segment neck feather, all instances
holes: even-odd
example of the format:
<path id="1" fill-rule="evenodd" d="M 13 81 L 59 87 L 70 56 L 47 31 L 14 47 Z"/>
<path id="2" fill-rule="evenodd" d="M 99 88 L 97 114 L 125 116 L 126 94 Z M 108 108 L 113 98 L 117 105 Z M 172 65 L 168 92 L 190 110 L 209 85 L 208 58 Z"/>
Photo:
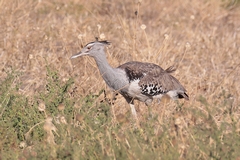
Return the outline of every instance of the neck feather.
<path id="1" fill-rule="evenodd" d="M 99 56 L 94 57 L 95 60 L 100 72 L 103 77 L 104 77 L 108 74 L 112 73 L 113 71 L 113 69 L 109 64 L 107 60 L 105 55 L 100 55 L 102 56 L 97 55 Z"/>
<path id="2" fill-rule="evenodd" d="M 101 75 L 109 87 L 115 90 L 117 90 L 121 88 L 126 85 L 127 81 L 127 79 L 120 79 L 124 77 L 124 73 L 118 69 L 111 67 L 108 62 L 105 55 L 106 54 L 102 55 L 94 56 L 94 58 L 99 69 Z"/>

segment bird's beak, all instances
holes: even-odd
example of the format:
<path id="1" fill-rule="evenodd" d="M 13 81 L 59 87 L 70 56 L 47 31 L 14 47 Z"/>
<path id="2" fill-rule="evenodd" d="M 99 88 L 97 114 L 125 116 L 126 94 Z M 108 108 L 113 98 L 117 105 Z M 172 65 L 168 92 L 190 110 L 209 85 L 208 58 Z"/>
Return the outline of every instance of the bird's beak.
<path id="1" fill-rule="evenodd" d="M 71 59 L 73 59 L 84 55 L 87 55 L 82 52 L 80 52 L 76 54 L 71 57 Z"/>

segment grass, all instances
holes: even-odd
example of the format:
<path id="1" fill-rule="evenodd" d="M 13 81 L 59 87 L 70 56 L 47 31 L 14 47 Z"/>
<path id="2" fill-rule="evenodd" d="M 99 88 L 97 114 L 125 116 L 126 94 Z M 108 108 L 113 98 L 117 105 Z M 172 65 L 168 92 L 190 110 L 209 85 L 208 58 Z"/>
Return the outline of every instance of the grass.
<path id="1" fill-rule="evenodd" d="M 74 102 L 74 99 L 70 98 L 68 92 L 73 84 L 71 79 L 65 82 L 60 81 L 57 73 L 48 67 L 47 70 L 47 84 L 44 92 L 37 94 L 31 102 L 23 95 L 16 93 L 19 87 L 13 87 L 13 82 L 17 79 L 19 75 L 15 73 L 9 73 L 7 78 L 1 84 L 1 102 L 1 159 L 8 159 L 20 158 L 27 159 L 92 159 L 180 159 L 232 159 L 240 156 L 238 151 L 240 142 L 237 124 L 239 120 L 234 118 L 231 114 L 232 102 L 226 102 L 226 93 L 224 92 L 220 95 L 223 100 L 213 106 L 210 105 L 204 97 L 199 97 L 198 102 L 205 106 L 206 112 L 191 108 L 177 108 L 173 112 L 167 123 L 162 125 L 157 114 L 147 120 L 141 122 L 141 128 L 136 128 L 129 117 L 124 117 L 123 120 L 114 121 L 110 106 L 106 102 L 97 104 L 95 103 L 99 95 L 89 95 L 80 99 L 81 105 Z M 223 114 L 225 117 L 229 116 L 232 118 L 230 122 L 224 121 L 217 125 L 215 114 Z M 39 101 L 43 101 L 47 107 L 43 110 L 39 109 Z M 49 116 L 55 119 L 48 124 L 47 121 Z M 227 109 L 224 114 L 220 112 L 222 108 Z M 216 105 L 218 110 L 211 110 Z M 186 118 L 191 115 L 191 119 Z M 64 107 L 60 108 L 61 103 Z M 43 112 L 46 112 L 47 118 Z"/>
<path id="2" fill-rule="evenodd" d="M 239 1 L 219 1 L 213 0 L 204 2 L 198 1 L 155 1 L 147 0 L 136 3 L 127 1 L 100 1 L 93 0 L 87 1 L 29 1 L 0 1 L 0 16 L 1 20 L 0 37 L 0 145 L 0 159 L 239 159 L 240 134 L 239 109 L 240 68 L 239 60 Z M 129 107 L 121 96 L 117 96 L 114 105 L 110 103 L 110 94 L 98 71 L 93 59 L 85 57 L 70 61 L 69 57 L 79 51 L 82 45 L 94 40 L 95 36 L 111 41 L 112 45 L 106 49 L 109 62 L 113 67 L 131 60 L 146 61 L 158 64 L 164 68 L 174 65 L 178 68 L 174 75 L 186 88 L 190 97 L 190 101 L 171 101 L 164 99 L 160 104 L 155 103 L 149 108 L 137 101 L 136 106 L 139 119 L 139 128 L 132 119 Z"/>

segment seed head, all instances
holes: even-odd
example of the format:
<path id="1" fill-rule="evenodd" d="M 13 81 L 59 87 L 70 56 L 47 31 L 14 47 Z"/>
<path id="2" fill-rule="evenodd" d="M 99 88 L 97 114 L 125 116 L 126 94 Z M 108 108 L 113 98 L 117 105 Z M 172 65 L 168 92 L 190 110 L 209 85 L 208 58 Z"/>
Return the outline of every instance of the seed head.
<path id="1" fill-rule="evenodd" d="M 80 122 L 84 119 L 83 115 L 82 115 L 78 113 L 76 116 L 76 120 Z"/>
<path id="2" fill-rule="evenodd" d="M 64 116 L 61 116 L 60 119 L 61 123 L 66 124 L 67 124 L 67 122 Z"/>
<path id="3" fill-rule="evenodd" d="M 164 34 L 165 41 L 166 40 L 170 39 L 169 38 L 169 35 L 168 34 Z"/>
<path id="4" fill-rule="evenodd" d="M 42 102 L 41 101 L 38 107 L 39 111 L 44 112 L 46 108 L 45 104 Z"/>
<path id="5" fill-rule="evenodd" d="M 101 25 L 99 24 L 97 26 L 99 31 L 101 29 Z"/>
<path id="6" fill-rule="evenodd" d="M 146 25 L 144 24 L 143 24 L 139 27 L 143 30 L 147 29 L 146 28 Z"/>
<path id="7" fill-rule="evenodd" d="M 188 41 L 185 45 L 185 46 L 188 50 L 191 46 L 189 42 Z"/>
<path id="8" fill-rule="evenodd" d="M 103 33 L 100 34 L 100 39 L 104 40 L 105 38 L 105 34 Z"/>
<path id="9" fill-rule="evenodd" d="M 60 104 L 59 104 L 57 108 L 58 108 L 59 111 L 63 111 L 65 108 L 65 107 L 62 103 Z"/>

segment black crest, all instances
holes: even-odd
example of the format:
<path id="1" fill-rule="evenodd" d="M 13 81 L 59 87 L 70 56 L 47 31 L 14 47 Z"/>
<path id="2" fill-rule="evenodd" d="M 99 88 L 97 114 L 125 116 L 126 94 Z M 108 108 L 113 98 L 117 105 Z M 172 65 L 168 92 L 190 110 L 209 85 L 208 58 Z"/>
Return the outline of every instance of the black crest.
<path id="1" fill-rule="evenodd" d="M 110 42 L 106 40 L 102 41 L 98 41 L 98 42 L 108 45 L 110 45 Z"/>
<path id="2" fill-rule="evenodd" d="M 98 41 L 98 38 L 96 36 L 96 41 L 90 42 L 89 43 L 84 46 L 86 46 L 90 44 L 99 43 L 101 43 L 105 45 L 110 45 L 110 42 L 106 40 L 102 41 Z"/>

